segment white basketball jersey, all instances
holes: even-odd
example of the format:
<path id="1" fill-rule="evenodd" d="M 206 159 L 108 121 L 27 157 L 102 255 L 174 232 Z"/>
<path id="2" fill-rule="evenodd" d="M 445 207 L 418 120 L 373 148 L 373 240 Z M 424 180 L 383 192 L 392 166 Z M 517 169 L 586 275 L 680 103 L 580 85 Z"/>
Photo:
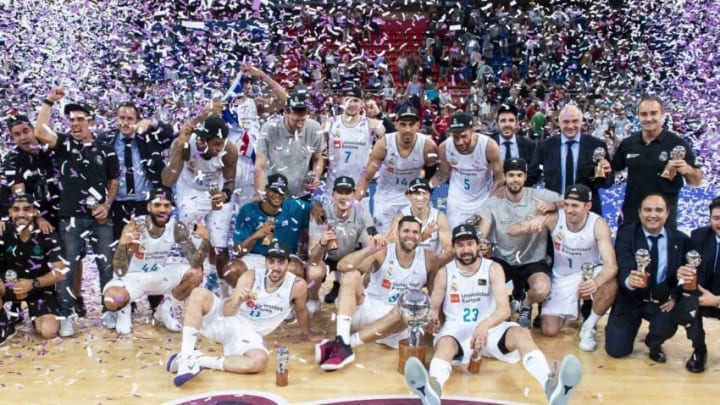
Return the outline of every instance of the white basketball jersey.
<path id="1" fill-rule="evenodd" d="M 397 132 L 386 135 L 387 149 L 377 183 L 377 193 L 382 195 L 386 193 L 393 194 L 404 194 L 409 183 L 420 176 L 422 170 L 425 164 L 424 156 L 425 142 L 428 136 L 418 133 L 414 147 L 408 156 L 404 158 L 400 156 L 397 145 Z"/>
<path id="2" fill-rule="evenodd" d="M 418 246 L 425 248 L 439 255 L 441 253 L 441 245 L 439 239 L 439 233 L 440 232 L 436 231 L 431 234 L 430 238 L 427 239 L 418 243 Z M 434 208 L 430 208 L 430 213 L 429 213 L 427 221 L 424 222 L 421 229 L 424 230 L 427 224 L 433 221 L 438 222 L 439 210 Z M 407 206 L 401 210 L 402 216 L 414 216 L 411 212 L 411 207 Z M 419 221 L 421 219 L 416 217 Z"/>
<path id="3" fill-rule="evenodd" d="M 493 294 L 489 276 L 492 260 L 482 259 L 478 270 L 471 276 L 462 275 L 455 259 L 446 266 L 446 288 L 443 306 L 443 312 L 446 318 L 446 323 L 464 323 L 473 324 L 481 321 L 488 317 L 495 309 L 496 305 Z"/>
<path id="4" fill-rule="evenodd" d="M 201 156 L 197 148 L 197 137 L 194 133 L 187 142 L 190 149 L 190 156 L 189 160 L 185 162 L 177 183 L 178 194 L 182 194 L 183 190 L 188 189 L 192 189 L 200 191 L 208 191 L 210 183 L 215 182 L 221 189 L 223 182 L 222 172 L 224 165 L 221 158 L 225 155 L 228 140 L 226 140 L 222 151 L 216 156 L 209 159 L 205 159 Z"/>
<path id="5" fill-rule="evenodd" d="M 427 279 L 427 270 L 425 260 L 425 252 L 423 248 L 416 248 L 413 261 L 409 268 L 405 268 L 401 267 L 397 259 L 396 252 L 397 244 L 391 243 L 387 245 L 387 251 L 385 259 L 379 269 L 370 275 L 370 281 L 366 289 L 366 295 L 375 299 L 391 305 L 395 304 L 399 298 L 402 292 L 408 289 L 419 289 L 426 285 Z"/>
<path id="6" fill-rule="evenodd" d="M 328 190 L 332 190 L 335 179 L 341 176 L 347 176 L 353 178 L 357 183 L 363 173 L 372 149 L 373 143 L 368 119 L 362 116 L 360 120 L 355 126 L 350 127 L 346 126 L 342 119 L 341 115 L 332 118 L 328 139 L 328 153 L 329 165 L 327 173 L 327 186 Z"/>
<path id="7" fill-rule="evenodd" d="M 445 154 L 444 159 L 447 161 L 451 168 L 449 183 L 448 200 L 459 205 L 472 203 L 475 204 L 488 198 L 492 190 L 493 180 L 493 173 L 486 158 L 486 150 L 490 137 L 475 134 L 478 139 L 473 151 L 469 154 L 462 154 L 458 152 L 451 138 L 448 138 L 445 142 Z"/>
<path id="8" fill-rule="evenodd" d="M 266 275 L 266 269 L 254 269 L 255 273 L 255 278 L 252 290 L 256 297 L 255 299 L 242 303 L 239 308 L 238 316 L 249 320 L 258 334 L 264 336 L 272 332 L 287 317 L 291 310 L 291 305 L 290 298 L 293 286 L 295 282 L 295 275 L 289 272 L 286 273 L 285 279 L 278 289 L 272 292 L 267 292 L 265 287 Z"/>
<path id="9" fill-rule="evenodd" d="M 174 233 L 175 227 L 175 219 L 171 217 L 166 225 L 163 234 L 157 238 L 150 237 L 147 226 L 142 235 L 142 241 L 137 252 L 131 257 L 128 269 L 128 273 L 139 273 L 154 272 L 160 270 L 165 266 L 167 259 L 172 253 L 172 249 L 175 243 L 175 237 Z M 145 221 L 147 216 L 140 216 L 135 219 Z"/>
<path id="10" fill-rule="evenodd" d="M 566 217 L 563 210 L 558 210 L 558 219 L 556 224 L 551 233 L 554 252 L 554 258 L 553 275 L 564 276 L 580 272 L 582 264 L 587 263 L 597 264 L 601 262 L 601 258 L 596 240 L 594 234 L 595 224 L 600 217 L 593 212 L 589 212 L 587 220 L 581 231 L 573 232 L 569 230 L 566 224 Z"/>

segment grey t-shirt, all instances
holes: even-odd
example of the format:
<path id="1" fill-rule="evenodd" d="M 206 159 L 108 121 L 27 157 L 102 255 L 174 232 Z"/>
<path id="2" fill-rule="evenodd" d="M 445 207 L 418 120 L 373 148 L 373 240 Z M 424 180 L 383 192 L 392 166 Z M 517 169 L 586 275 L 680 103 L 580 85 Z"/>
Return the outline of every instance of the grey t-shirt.
<path id="1" fill-rule="evenodd" d="M 517 203 L 511 202 L 505 198 L 500 198 L 493 196 L 487 199 L 480 209 L 479 213 L 484 221 L 489 221 L 491 225 L 489 239 L 496 244 L 493 256 L 503 260 L 514 266 L 542 261 L 546 255 L 547 238 L 548 232 L 544 231 L 537 234 L 524 235 L 516 237 L 512 237 L 507 234 L 507 229 L 510 225 L 530 219 L 538 214 L 536 202 L 531 199 L 534 197 L 544 201 L 553 203 L 562 199 L 558 194 L 550 190 L 525 187 L 521 200 Z"/>
<path id="2" fill-rule="evenodd" d="M 284 116 L 277 119 L 268 121 L 262 127 L 256 143 L 256 154 L 267 156 L 268 162 L 265 172 L 266 177 L 272 174 L 279 173 L 287 177 L 289 184 L 289 196 L 297 197 L 305 195 L 304 182 L 312 155 L 317 152 L 323 152 L 326 148 L 325 138 L 321 132 L 321 126 L 316 120 L 307 119 L 302 130 L 293 134 L 289 133 L 284 123 Z"/>
<path id="3" fill-rule="evenodd" d="M 347 220 L 341 220 L 336 216 L 334 206 L 334 201 L 330 201 L 324 205 L 324 209 L 327 220 L 335 222 L 335 230 L 339 247 L 336 251 L 328 252 L 328 258 L 334 261 L 338 261 L 348 254 L 356 250 L 357 244 L 366 238 L 368 227 L 374 226 L 374 222 L 369 213 L 365 210 L 360 210 L 353 208 Z M 319 225 L 310 219 L 309 233 L 310 237 L 319 238 L 327 227 L 324 225 Z"/>

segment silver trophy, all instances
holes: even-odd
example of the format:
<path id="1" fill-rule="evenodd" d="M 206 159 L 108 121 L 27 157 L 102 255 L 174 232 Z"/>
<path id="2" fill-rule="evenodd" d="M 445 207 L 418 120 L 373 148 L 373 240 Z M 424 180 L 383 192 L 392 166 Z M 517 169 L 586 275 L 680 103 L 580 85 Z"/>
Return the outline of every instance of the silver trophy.
<path id="1" fill-rule="evenodd" d="M 686 150 L 684 146 L 678 145 L 673 148 L 670 153 L 670 160 L 677 160 L 684 159 L 686 154 Z M 676 177 L 677 173 L 677 168 L 670 166 L 666 166 L 661 175 L 664 178 L 672 181 Z"/>
<path id="2" fill-rule="evenodd" d="M 589 280 L 592 279 L 594 273 L 594 269 L 595 267 L 593 263 L 583 263 L 581 266 L 581 273 L 582 281 L 584 282 Z M 582 298 L 584 299 L 588 299 L 591 297 L 587 296 L 583 296 Z"/>
<path id="3" fill-rule="evenodd" d="M 606 179 L 606 174 L 604 169 L 602 168 L 601 163 L 602 160 L 605 159 L 605 150 L 601 147 L 599 147 L 594 150 L 592 158 L 593 162 L 597 165 L 595 167 L 593 180 L 598 179 Z"/>
<path id="4" fill-rule="evenodd" d="M 686 266 L 695 269 L 699 267 L 702 261 L 701 256 L 698 251 L 692 250 L 687 252 L 685 256 L 686 262 Z M 684 280 L 683 286 L 683 290 L 689 291 L 693 291 L 697 289 L 697 275 L 688 280 Z"/>
<path id="5" fill-rule="evenodd" d="M 635 259 L 637 267 L 637 271 L 642 272 L 643 282 L 643 288 L 647 287 L 648 278 L 650 273 L 647 273 L 647 268 L 650 264 L 652 260 L 649 251 L 646 249 L 638 249 L 635 253 Z"/>
<path id="6" fill-rule="evenodd" d="M 429 321 L 431 310 L 431 304 L 430 297 L 419 289 L 410 289 L 401 294 L 399 299 L 398 310 L 403 321 L 408 327 L 409 334 L 408 343 L 408 347 L 416 347 L 420 346 L 420 342 L 421 330 Z"/>

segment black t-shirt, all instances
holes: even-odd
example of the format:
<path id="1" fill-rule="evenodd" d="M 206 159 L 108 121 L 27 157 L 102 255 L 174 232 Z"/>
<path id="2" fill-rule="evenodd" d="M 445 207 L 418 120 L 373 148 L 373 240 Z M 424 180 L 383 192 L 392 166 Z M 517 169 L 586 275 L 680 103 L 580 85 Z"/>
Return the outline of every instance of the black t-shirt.
<path id="1" fill-rule="evenodd" d="M 61 249 L 58 235 L 55 231 L 46 236 L 36 227 L 28 241 L 23 242 L 16 233 L 14 225 L 10 222 L 6 227 L 5 231 L 0 238 L 0 266 L 3 270 L 3 280 L 5 280 L 5 274 L 7 270 L 15 270 L 18 279 L 33 279 L 44 275 L 50 272 L 49 263 L 61 261 Z M 39 294 L 43 291 L 54 291 L 54 286 L 43 287 L 40 291 L 32 291 L 29 295 Z"/>
<path id="2" fill-rule="evenodd" d="M 95 140 L 88 144 L 83 144 L 66 134 L 59 134 L 57 143 L 54 149 L 60 169 L 60 187 L 62 191 L 60 195 L 60 207 L 59 214 L 60 218 L 79 217 L 91 218 L 90 210 L 86 209 L 85 200 L 92 195 L 99 203 L 104 203 L 107 195 L 107 185 L 109 181 L 118 178 L 120 170 L 117 156 L 113 148 L 106 144 Z"/>
<path id="3" fill-rule="evenodd" d="M 3 164 L 4 177 L 10 187 L 20 183 L 24 184 L 25 192 L 32 195 L 36 202 L 39 202 L 41 215 L 55 226 L 59 205 L 59 169 L 54 160 L 54 153 L 47 149 L 39 149 L 38 154 L 34 154 L 24 151 L 16 146 L 5 157 Z"/>

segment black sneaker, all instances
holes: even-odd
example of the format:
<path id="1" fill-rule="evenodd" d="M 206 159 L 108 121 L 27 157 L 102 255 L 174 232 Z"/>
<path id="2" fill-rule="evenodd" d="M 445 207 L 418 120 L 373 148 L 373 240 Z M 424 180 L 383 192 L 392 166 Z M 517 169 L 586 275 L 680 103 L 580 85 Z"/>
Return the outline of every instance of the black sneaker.
<path id="1" fill-rule="evenodd" d="M 15 326 L 13 325 L 8 324 L 3 327 L 0 327 L 0 346 L 2 345 L 16 334 Z"/>
<path id="2" fill-rule="evenodd" d="M 332 289 L 325 295 L 324 300 L 326 303 L 330 304 L 334 304 L 337 298 L 339 292 L 340 284 L 338 281 L 334 281 L 333 284 Z"/>
<path id="3" fill-rule="evenodd" d="M 532 307 L 528 307 L 522 306 L 520 309 L 518 318 L 517 319 L 517 323 L 521 326 L 525 328 L 531 328 L 532 324 Z"/>
<path id="4" fill-rule="evenodd" d="M 14 327 L 19 325 L 23 323 L 24 317 L 20 303 L 16 302 L 13 302 L 10 308 L 10 313 L 7 320 L 7 324 Z"/>
<path id="5" fill-rule="evenodd" d="M 78 295 L 75 300 L 74 308 L 74 312 L 76 313 L 78 317 L 85 317 L 87 313 L 87 310 L 82 296 Z"/>

